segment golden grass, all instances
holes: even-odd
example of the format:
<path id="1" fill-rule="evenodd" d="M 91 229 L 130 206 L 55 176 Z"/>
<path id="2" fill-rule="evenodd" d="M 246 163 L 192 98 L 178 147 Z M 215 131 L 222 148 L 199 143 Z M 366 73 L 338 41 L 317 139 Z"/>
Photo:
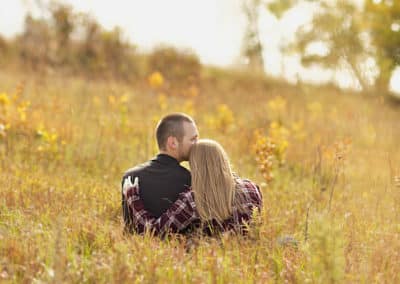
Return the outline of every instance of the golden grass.
<path id="1" fill-rule="evenodd" d="M 16 73 L 0 73 L 0 92 L 4 95 L 0 102 L 0 282 L 60 282 L 118 283 L 132 281 L 140 283 L 263 283 L 267 282 L 310 283 L 361 282 L 393 283 L 400 282 L 400 192 L 399 109 L 380 98 L 370 98 L 358 94 L 342 93 L 335 89 L 304 86 L 291 86 L 247 75 L 206 70 L 202 85 L 197 87 L 196 96 L 182 96 L 171 94 L 160 94 L 158 90 L 141 82 L 131 86 L 116 82 L 87 81 L 77 78 L 45 77 Z M 226 149 L 237 172 L 261 185 L 264 197 L 264 210 L 255 218 L 249 237 L 226 235 L 219 239 L 171 239 L 162 241 L 150 236 L 127 236 L 122 233 L 119 180 L 126 169 L 150 158 L 156 153 L 153 130 L 156 122 L 161 116 L 172 111 L 190 112 L 197 122 L 201 136 L 218 140 Z M 266 163 L 265 157 L 257 156 L 257 147 L 268 140 L 273 144 L 271 164 Z M 294 237 L 299 244 L 281 244 L 286 235 Z M 272 175 L 273 181 L 266 180 L 265 171 Z"/>

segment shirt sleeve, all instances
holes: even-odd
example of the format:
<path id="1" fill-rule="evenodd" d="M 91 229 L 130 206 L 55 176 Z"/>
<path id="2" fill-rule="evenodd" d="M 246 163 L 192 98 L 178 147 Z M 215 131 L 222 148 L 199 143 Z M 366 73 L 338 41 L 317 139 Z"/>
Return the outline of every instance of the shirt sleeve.
<path id="1" fill-rule="evenodd" d="M 191 191 L 187 190 L 178 195 L 178 199 L 158 218 L 157 218 L 144 208 L 144 204 L 139 195 L 139 187 L 134 186 L 127 190 L 127 202 L 132 220 L 132 225 L 137 233 L 143 233 L 147 230 L 154 232 L 156 234 L 162 235 L 168 233 L 177 233 L 185 228 L 198 218 L 194 203 L 193 194 Z"/>
<path id="2" fill-rule="evenodd" d="M 251 181 L 246 179 L 240 180 L 242 179 L 238 179 L 237 181 L 238 183 L 239 189 L 237 193 L 238 195 L 238 199 L 240 204 L 241 212 L 251 216 L 252 211 L 256 208 L 259 210 L 261 210 L 263 204 L 261 191 L 257 185 Z"/>
<path id="3" fill-rule="evenodd" d="M 250 201 L 255 204 L 254 205 L 260 209 L 261 209 L 262 205 L 262 200 L 263 198 L 262 193 L 258 185 L 249 180 L 244 180 L 243 183 L 244 181 L 245 188 L 248 195 L 249 201 Z"/>
<path id="4" fill-rule="evenodd" d="M 125 177 L 126 176 L 124 176 L 121 182 L 121 209 L 122 207 L 123 218 L 125 226 L 125 230 L 129 231 L 130 233 L 132 230 L 132 220 L 131 215 L 130 215 L 128 206 L 127 201 L 123 193 L 123 184 Z"/>
<path id="5" fill-rule="evenodd" d="M 132 228 L 138 233 L 143 233 L 147 230 L 153 231 L 158 234 L 157 218 L 145 209 L 143 201 L 140 199 L 139 190 L 139 186 L 133 186 L 128 188 L 126 192 L 126 201 L 128 209 L 128 213 L 132 221 Z"/>
<path id="6" fill-rule="evenodd" d="M 160 232 L 165 233 L 172 232 L 177 233 L 183 230 L 196 220 L 199 218 L 196 210 L 193 196 L 193 192 L 188 189 L 181 193 L 171 207 L 159 217 L 158 225 L 159 223 Z"/>

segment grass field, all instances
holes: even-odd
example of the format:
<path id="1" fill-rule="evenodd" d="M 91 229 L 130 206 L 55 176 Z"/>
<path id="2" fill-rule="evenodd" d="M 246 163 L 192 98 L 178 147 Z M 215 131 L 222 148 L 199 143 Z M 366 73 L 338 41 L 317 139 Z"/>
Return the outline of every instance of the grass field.
<path id="1" fill-rule="evenodd" d="M 284 83 L 239 73 L 207 69 L 200 84 L 180 94 L 164 91 L 162 79 L 155 77 L 130 84 L 113 81 L 93 81 L 77 78 L 0 71 L 0 282 L 11 283 L 121 283 L 125 282 L 158 283 L 400 283 L 400 108 L 383 97 L 342 92 L 331 87 L 289 86 Z M 124 236 L 120 204 L 120 178 L 126 169 L 151 158 L 157 151 L 154 136 L 154 125 L 163 115 L 174 110 L 191 114 L 197 122 L 201 138 L 211 138 L 220 142 L 228 152 L 235 170 L 240 176 L 250 178 L 262 188 L 265 208 L 254 219 L 249 237 L 226 235 L 219 239 L 169 239 L 164 241 L 148 236 Z M 298 241 L 297 245 L 280 241 L 290 235 Z"/>

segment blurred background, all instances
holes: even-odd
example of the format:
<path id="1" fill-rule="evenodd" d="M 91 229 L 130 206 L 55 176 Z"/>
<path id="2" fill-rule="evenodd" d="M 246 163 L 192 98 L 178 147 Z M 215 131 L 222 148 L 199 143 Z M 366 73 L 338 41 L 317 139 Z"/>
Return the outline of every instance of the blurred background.
<path id="1" fill-rule="evenodd" d="M 86 1 L 4 0 L 0 13 L 0 62 L 3 66 L 19 62 L 24 68 L 41 69 L 61 69 L 73 72 L 87 72 L 130 79 L 148 73 L 144 65 L 149 65 L 143 54 L 156 56 L 161 50 L 172 52 L 177 56 L 191 54 L 193 60 L 204 64 L 243 69 L 243 67 L 295 83 L 299 81 L 318 84 L 332 83 L 342 88 L 357 90 L 400 93 L 400 26 L 398 1 L 378 0 L 321 1 L 309 0 L 256 0 L 182 1 L 178 0 L 164 1 Z"/>

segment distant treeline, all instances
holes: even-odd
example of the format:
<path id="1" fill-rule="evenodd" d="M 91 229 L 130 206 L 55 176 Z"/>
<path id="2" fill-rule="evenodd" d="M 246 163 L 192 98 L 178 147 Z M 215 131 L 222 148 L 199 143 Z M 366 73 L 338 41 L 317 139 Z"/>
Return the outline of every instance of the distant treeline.
<path id="1" fill-rule="evenodd" d="M 51 17 L 35 18 L 28 14 L 25 19 L 24 31 L 12 39 L 7 40 L 0 36 L 0 65 L 15 65 L 19 68 L 28 69 L 39 72 L 45 72 L 60 71 L 73 74 L 82 74 L 90 77 L 115 78 L 131 81 L 146 76 L 151 72 L 160 71 L 167 80 L 182 83 L 189 83 L 198 78 L 201 70 L 200 60 L 192 52 L 179 50 L 171 47 L 159 47 L 145 56 L 139 54 L 133 44 L 124 39 L 121 29 L 117 27 L 112 30 L 106 30 L 92 17 L 88 14 L 75 12 L 71 6 L 58 3 L 53 3 L 45 8 Z"/>
<path id="2" fill-rule="evenodd" d="M 261 38 L 259 14 L 265 8 L 279 21 L 286 17 L 294 17 L 289 11 L 301 5 L 310 5 L 315 11 L 311 21 L 298 28 L 295 38 L 288 40 L 282 37 L 279 44 L 281 53 L 282 74 L 284 74 L 285 58 L 295 55 L 299 57 L 304 68 L 317 66 L 331 71 L 331 82 L 337 82 L 336 77 L 344 71 L 364 90 L 372 94 L 389 93 L 389 84 L 393 74 L 400 65 L 400 1 L 386 1 L 364 0 L 362 5 L 358 5 L 352 0 L 341 1 L 321 0 L 240 0 L 243 5 L 243 11 L 246 21 L 246 30 L 243 38 L 242 57 L 251 74 L 262 73 L 269 68 L 263 63 L 263 56 L 268 39 Z M 171 84 L 191 88 L 199 79 L 202 67 L 198 58 L 192 52 L 179 50 L 171 47 L 160 47 L 145 55 L 139 53 L 134 45 L 125 39 L 120 28 L 116 27 L 112 30 L 105 30 L 91 15 L 75 12 L 71 6 L 53 1 L 47 5 L 41 4 L 44 16 L 38 19 L 27 14 L 23 32 L 10 40 L 6 40 L 0 36 L 0 65 L 5 66 L 10 65 L 38 72 L 60 72 L 83 75 L 98 78 L 114 78 L 131 81 L 148 75 L 154 72 L 161 72 L 166 85 Z M 40 0 L 34 2 L 42 4 Z"/>

